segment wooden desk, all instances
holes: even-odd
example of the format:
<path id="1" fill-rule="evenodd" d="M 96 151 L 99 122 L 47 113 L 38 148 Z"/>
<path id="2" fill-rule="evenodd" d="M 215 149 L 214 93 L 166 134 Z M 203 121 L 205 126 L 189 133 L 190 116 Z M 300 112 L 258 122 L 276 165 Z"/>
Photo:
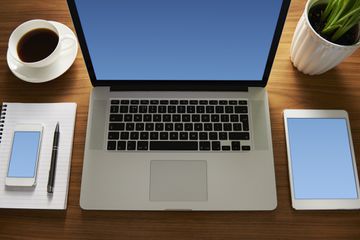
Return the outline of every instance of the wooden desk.
<path id="1" fill-rule="evenodd" d="M 0 239 L 72 239 L 157 239 L 267 239 L 307 239 L 311 238 L 332 239 L 337 238 L 360 239 L 360 211 L 294 211 L 291 207 L 290 193 L 282 111 L 286 108 L 309 108 L 344 109 L 349 112 L 358 167 L 360 164 L 360 50 L 335 69 L 321 76 L 309 77 L 299 73 L 292 66 L 289 59 L 289 50 L 294 29 L 305 5 L 306 0 L 293 0 L 288 16 L 267 89 L 269 93 L 278 198 L 278 208 L 271 212 L 130 212 L 82 211 L 79 206 L 80 188 L 89 94 L 92 87 L 80 52 L 72 68 L 61 77 L 48 83 L 40 84 L 26 83 L 14 77 L 9 70 L 6 63 L 6 54 L 8 38 L 13 29 L 24 21 L 37 18 L 59 21 L 73 28 L 65 0 L 1 0 L 0 9 L 0 101 L 33 102 L 58 102 L 62 101 L 77 102 L 78 108 L 72 162 L 68 207 L 67 211 L 0 210 Z"/>

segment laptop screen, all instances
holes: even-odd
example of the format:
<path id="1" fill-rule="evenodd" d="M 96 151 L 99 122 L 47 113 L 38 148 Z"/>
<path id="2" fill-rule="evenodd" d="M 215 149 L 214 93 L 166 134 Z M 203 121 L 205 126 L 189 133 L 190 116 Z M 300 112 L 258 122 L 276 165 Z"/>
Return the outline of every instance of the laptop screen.
<path id="1" fill-rule="evenodd" d="M 232 0 L 90 0 L 74 0 L 75 4 L 95 75 L 97 80 L 177 80 L 200 81 L 204 80 L 229 81 L 262 81 L 277 25 L 283 0 L 260 0 L 254 1 Z"/>

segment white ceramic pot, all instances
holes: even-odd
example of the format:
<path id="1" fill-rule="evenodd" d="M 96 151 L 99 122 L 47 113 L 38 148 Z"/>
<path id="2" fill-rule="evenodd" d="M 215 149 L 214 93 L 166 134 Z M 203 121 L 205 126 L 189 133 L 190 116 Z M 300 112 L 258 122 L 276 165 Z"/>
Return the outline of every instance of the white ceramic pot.
<path id="1" fill-rule="evenodd" d="M 304 11 L 297 25 L 292 41 L 290 53 L 293 64 L 298 70 L 306 74 L 313 75 L 321 74 L 331 69 L 343 61 L 347 57 L 349 56 L 360 47 L 360 41 L 353 45 L 347 46 L 335 44 L 321 37 L 312 27 L 309 21 L 308 14 L 311 7 L 315 4 L 328 2 L 328 0 L 308 0 Z"/>

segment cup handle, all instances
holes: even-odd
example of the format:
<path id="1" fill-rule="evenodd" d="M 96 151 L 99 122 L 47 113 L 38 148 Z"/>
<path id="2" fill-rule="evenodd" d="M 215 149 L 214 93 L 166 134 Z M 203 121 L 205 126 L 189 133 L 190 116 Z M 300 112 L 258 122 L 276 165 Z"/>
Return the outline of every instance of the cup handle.
<path id="1" fill-rule="evenodd" d="M 66 52 L 70 49 L 75 45 L 77 40 L 76 39 L 73 35 L 69 34 L 66 34 L 62 36 L 59 40 L 59 41 L 61 45 L 61 54 L 65 53 Z M 69 42 L 71 43 L 68 43 Z"/>

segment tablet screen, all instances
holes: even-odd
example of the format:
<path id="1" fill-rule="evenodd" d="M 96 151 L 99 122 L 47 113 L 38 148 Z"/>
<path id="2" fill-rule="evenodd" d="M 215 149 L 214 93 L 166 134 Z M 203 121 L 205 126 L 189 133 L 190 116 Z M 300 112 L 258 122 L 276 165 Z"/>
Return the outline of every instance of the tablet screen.
<path id="1" fill-rule="evenodd" d="M 354 199 L 358 198 L 353 163 L 346 119 L 340 118 L 331 119 L 325 118 L 288 118 L 287 121 L 292 173 L 294 194 L 296 199 Z"/>

